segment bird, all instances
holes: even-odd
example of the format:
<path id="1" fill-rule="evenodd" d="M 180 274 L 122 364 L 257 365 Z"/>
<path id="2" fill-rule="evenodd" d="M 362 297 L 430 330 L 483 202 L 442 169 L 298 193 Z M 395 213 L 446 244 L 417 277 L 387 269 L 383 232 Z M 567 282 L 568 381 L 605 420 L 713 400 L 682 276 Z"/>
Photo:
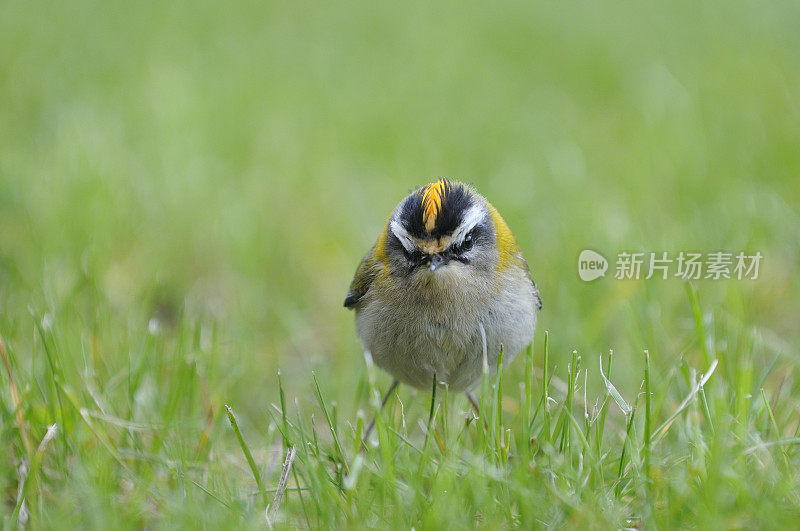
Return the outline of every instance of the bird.
<path id="1" fill-rule="evenodd" d="M 483 374 L 495 368 L 502 347 L 504 366 L 532 342 L 541 300 L 526 260 L 510 229 L 495 207 L 470 184 L 442 178 L 413 190 L 397 205 L 374 244 L 359 263 L 344 301 L 344 306 L 355 311 L 356 330 L 363 347 L 375 364 L 394 378 L 382 401 L 381 408 L 400 382 L 422 390 L 446 385 L 449 391 L 466 393 L 476 410 L 478 406 L 472 391 L 479 383 Z"/>

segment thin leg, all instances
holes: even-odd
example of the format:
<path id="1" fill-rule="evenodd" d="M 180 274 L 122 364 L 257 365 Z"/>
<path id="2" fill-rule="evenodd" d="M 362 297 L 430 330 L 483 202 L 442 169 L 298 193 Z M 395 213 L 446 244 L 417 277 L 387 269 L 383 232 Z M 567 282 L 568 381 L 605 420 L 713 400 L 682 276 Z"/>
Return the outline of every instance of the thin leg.
<path id="1" fill-rule="evenodd" d="M 480 416 L 480 409 L 478 401 L 472 392 L 468 391 L 465 393 L 471 404 L 475 412 L 478 417 Z"/>
<path id="2" fill-rule="evenodd" d="M 432 391 L 430 407 L 429 416 L 427 427 L 425 434 L 425 439 L 424 448 L 427 448 L 429 437 L 434 428 L 432 424 L 435 410 L 436 393 L 437 383 L 437 378 L 434 372 L 432 382 Z"/>
<path id="3" fill-rule="evenodd" d="M 392 383 L 382 399 L 379 411 L 374 414 L 372 419 L 366 429 L 361 443 L 365 446 L 370 434 L 374 427 L 376 420 L 377 415 L 382 411 L 388 400 L 391 395 L 397 387 L 399 385 L 399 381 L 395 379 Z"/>
<path id="4" fill-rule="evenodd" d="M 432 392 L 430 409 L 429 414 L 429 426 L 433 419 L 436 395 L 437 381 L 436 373 L 434 372 L 433 376 L 432 385 Z"/>

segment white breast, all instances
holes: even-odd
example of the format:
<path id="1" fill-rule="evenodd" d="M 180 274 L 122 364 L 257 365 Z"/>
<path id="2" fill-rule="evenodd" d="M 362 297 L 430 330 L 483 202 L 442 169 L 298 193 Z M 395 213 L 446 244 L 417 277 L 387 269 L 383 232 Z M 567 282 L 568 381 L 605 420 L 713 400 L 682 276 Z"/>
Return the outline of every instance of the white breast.
<path id="1" fill-rule="evenodd" d="M 356 313 L 356 327 L 365 350 L 369 350 L 376 364 L 402 382 L 421 389 L 430 389 L 435 374 L 438 382 L 446 383 L 451 391 L 471 390 L 480 380 L 483 364 L 483 343 L 480 330 L 481 323 L 486 331 L 488 363 L 491 370 L 495 368 L 501 343 L 503 347 L 505 364 L 532 341 L 536 322 L 537 303 L 535 289 L 525 273 L 520 270 L 519 274 L 506 274 L 502 287 L 492 289 L 488 286 L 472 286 L 467 283 L 452 284 L 460 287 L 449 289 L 441 296 L 426 300 L 409 293 L 402 294 L 387 292 L 382 296 L 372 289 Z M 494 293 L 489 297 L 476 297 L 474 293 Z"/>

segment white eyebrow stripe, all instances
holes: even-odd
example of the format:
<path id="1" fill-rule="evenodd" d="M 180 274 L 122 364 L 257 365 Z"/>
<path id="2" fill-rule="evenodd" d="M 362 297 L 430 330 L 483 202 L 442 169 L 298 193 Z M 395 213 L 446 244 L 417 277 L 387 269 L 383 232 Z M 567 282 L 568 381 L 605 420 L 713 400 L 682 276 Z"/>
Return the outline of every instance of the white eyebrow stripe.
<path id="1" fill-rule="evenodd" d="M 416 248 L 416 247 L 406 229 L 396 220 L 392 220 L 390 223 L 390 229 L 397 238 L 408 252 L 413 252 Z"/>
<path id="2" fill-rule="evenodd" d="M 463 242 L 463 240 L 467 233 L 483 220 L 486 214 L 485 209 L 480 205 L 474 205 L 468 209 L 464 215 L 462 221 L 453 233 L 452 238 L 453 243 L 457 245 Z"/>

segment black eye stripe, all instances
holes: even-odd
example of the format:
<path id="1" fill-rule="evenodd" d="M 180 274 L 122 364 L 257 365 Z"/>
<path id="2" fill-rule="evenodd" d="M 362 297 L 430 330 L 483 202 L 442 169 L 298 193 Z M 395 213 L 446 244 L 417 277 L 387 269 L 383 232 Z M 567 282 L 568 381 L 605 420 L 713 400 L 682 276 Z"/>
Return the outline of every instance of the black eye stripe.
<path id="1" fill-rule="evenodd" d="M 397 236 L 390 230 L 387 235 L 385 247 L 386 253 L 390 255 L 394 253 L 402 252 L 407 259 L 411 259 L 412 255 L 406 248 Z"/>

